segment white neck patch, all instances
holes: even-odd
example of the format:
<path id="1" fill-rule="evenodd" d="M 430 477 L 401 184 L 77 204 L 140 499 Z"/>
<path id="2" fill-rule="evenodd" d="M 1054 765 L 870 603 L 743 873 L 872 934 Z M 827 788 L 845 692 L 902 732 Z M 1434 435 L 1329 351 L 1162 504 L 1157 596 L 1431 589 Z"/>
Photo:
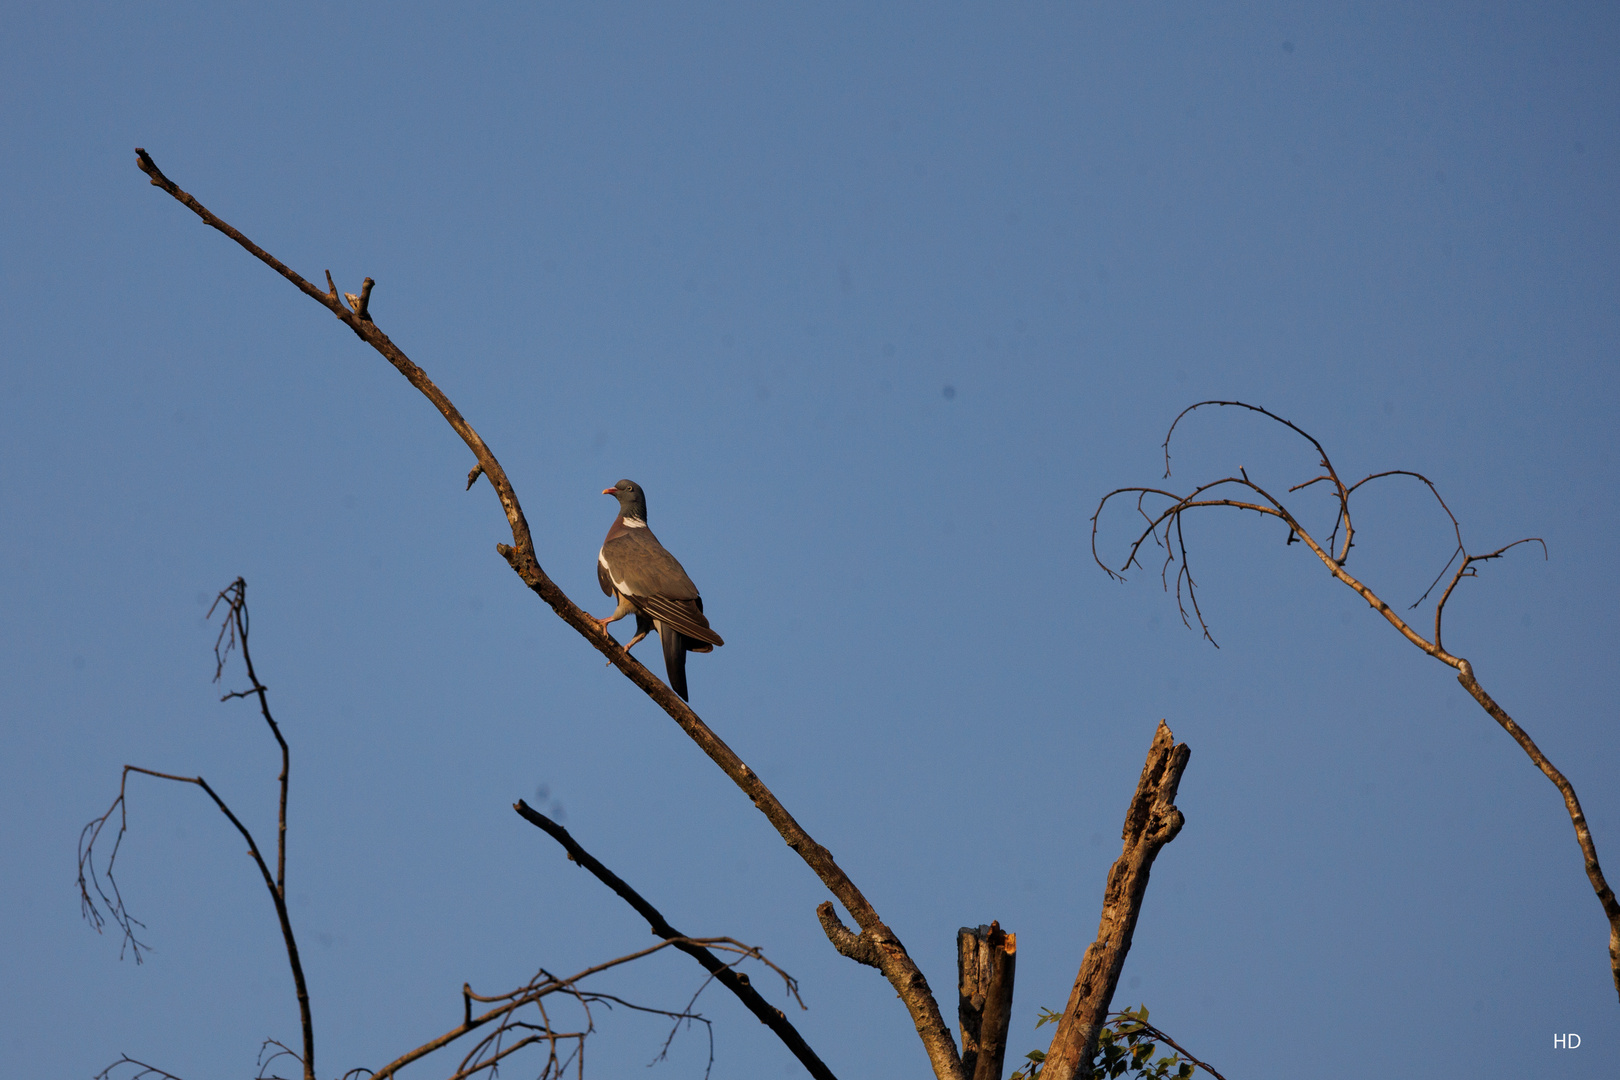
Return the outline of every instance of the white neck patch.
<path id="1" fill-rule="evenodd" d="M 626 516 L 624 519 L 624 525 L 629 528 L 639 528 L 643 529 L 647 528 L 646 520 Z"/>

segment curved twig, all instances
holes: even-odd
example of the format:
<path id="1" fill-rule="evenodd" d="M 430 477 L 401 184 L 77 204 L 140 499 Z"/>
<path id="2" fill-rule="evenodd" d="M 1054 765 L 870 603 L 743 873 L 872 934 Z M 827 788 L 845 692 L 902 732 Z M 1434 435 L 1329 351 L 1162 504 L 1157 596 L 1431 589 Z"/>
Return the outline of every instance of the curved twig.
<path id="1" fill-rule="evenodd" d="M 280 1078 L 267 1076 L 267 1071 L 274 1061 L 282 1057 L 289 1057 L 302 1062 L 299 1054 L 278 1040 L 268 1037 L 261 1045 L 259 1053 L 259 1071 L 255 1080 L 280 1080 Z M 275 1053 L 265 1054 L 272 1047 L 278 1048 Z"/>
<path id="2" fill-rule="evenodd" d="M 1426 486 L 1453 525 L 1455 538 L 1460 547 L 1463 542 L 1460 529 L 1460 524 L 1433 482 L 1424 475 L 1415 471 L 1402 469 L 1392 469 L 1370 474 L 1346 489 L 1346 499 L 1362 486 L 1372 481 L 1393 476 L 1405 476 L 1417 479 Z"/>
<path id="3" fill-rule="evenodd" d="M 1310 443 L 1318 453 L 1321 465 L 1327 472 L 1326 479 L 1333 483 L 1340 507 L 1340 513 L 1329 539 L 1329 551 L 1336 550 L 1336 540 L 1341 523 L 1345 529 L 1344 546 L 1336 561 L 1343 562 L 1353 544 L 1353 531 L 1348 508 L 1348 490 L 1340 479 L 1325 450 L 1317 439 L 1290 421 L 1264 408 L 1240 401 L 1205 400 L 1184 408 L 1171 424 L 1162 445 L 1165 461 L 1165 477 L 1170 476 L 1170 462 L 1169 443 L 1182 418 L 1203 406 L 1234 407 L 1257 413 L 1292 430 Z"/>
<path id="4" fill-rule="evenodd" d="M 181 1078 L 160 1068 L 129 1057 L 122 1054 L 119 1060 L 94 1076 L 94 1080 L 111 1080 L 114 1071 L 125 1065 L 133 1066 L 136 1070 L 126 1080 L 145 1080 L 149 1077 L 154 1077 L 160 1080 L 181 1080 Z"/>
<path id="5" fill-rule="evenodd" d="M 1452 524 L 1456 545 L 1450 557 L 1435 578 L 1408 610 L 1414 610 L 1426 600 L 1459 556 L 1466 557 L 1466 549 L 1461 535 L 1460 524 L 1433 482 L 1423 474 L 1411 470 L 1393 469 L 1371 474 L 1347 488 L 1346 498 L 1363 485 L 1375 480 L 1393 476 L 1405 476 L 1415 478 L 1425 485 Z M 1438 618 L 1443 601 L 1437 609 L 1436 635 L 1434 640 L 1439 641 L 1439 623 Z"/>
<path id="6" fill-rule="evenodd" d="M 1464 559 L 1436 605 L 1435 616 L 1435 645 L 1440 646 L 1443 614 L 1446 606 L 1456 585 L 1466 576 L 1477 576 L 1477 572 L 1472 568 L 1474 563 L 1483 562 L 1503 557 L 1509 550 L 1523 544 L 1538 543 L 1543 547 L 1544 561 L 1548 558 L 1547 547 L 1544 540 L 1539 537 L 1527 537 L 1515 541 L 1487 554 L 1476 556 L 1467 555 L 1465 549 L 1458 548 L 1464 555 Z"/>
<path id="7" fill-rule="evenodd" d="M 1160 570 L 1162 588 L 1169 592 L 1169 567 L 1180 558 L 1175 580 L 1175 592 L 1179 614 L 1185 626 L 1191 627 L 1186 605 L 1190 603 L 1204 638 L 1219 648 L 1202 613 L 1196 594 L 1196 583 L 1191 573 L 1182 526 L 1182 516 L 1187 510 L 1218 506 L 1246 510 L 1278 518 L 1294 526 L 1292 517 L 1277 500 L 1244 474 L 1236 477 L 1225 477 L 1199 486 L 1186 496 L 1177 496 L 1161 489 L 1142 487 L 1118 488 L 1104 495 L 1092 517 L 1092 552 L 1094 560 L 1114 579 L 1124 581 L 1124 573 L 1132 565 L 1141 565 L 1137 558 L 1141 547 L 1151 538 L 1165 551 L 1165 559 Z M 1116 495 L 1137 493 L 1136 511 L 1148 523 L 1130 546 L 1126 558 L 1117 571 L 1103 562 L 1097 548 L 1099 519 L 1108 502 Z M 1198 496 L 1229 483 L 1245 487 L 1259 495 L 1267 505 L 1236 499 L 1202 499 Z M 1143 510 L 1143 502 L 1150 494 L 1171 499 L 1171 505 L 1155 516 Z M 1172 527 L 1176 531 L 1173 544 L 1170 535 Z M 1185 597 L 1181 586 L 1186 581 Z"/>
<path id="8" fill-rule="evenodd" d="M 830 854 L 805 831 L 757 775 L 676 694 L 629 653 L 598 622 L 572 602 L 541 568 L 523 511 L 509 479 L 489 447 L 430 378 L 377 327 L 370 315 L 350 309 L 330 292 L 323 292 L 280 262 L 167 178 L 144 149 L 137 148 L 138 167 L 159 187 L 323 306 L 378 352 L 430 400 L 470 450 L 498 496 L 510 526 L 514 545 L 497 544 L 497 550 L 527 586 L 669 715 L 755 804 L 789 845 L 805 861 L 865 932 L 881 943 L 881 970 L 906 1006 L 939 1080 L 965 1080 L 956 1045 L 924 976 L 897 937 Z"/>
<path id="9" fill-rule="evenodd" d="M 284 894 L 278 890 L 270 869 L 250 831 L 204 778 L 171 774 L 127 764 L 123 769 L 119 793 L 106 813 L 88 825 L 81 835 L 79 883 L 82 907 L 95 908 L 87 888 L 87 876 L 94 885 L 93 847 L 102 829 L 116 811 L 120 816 L 120 828 L 104 874 L 111 880 L 113 863 L 127 827 L 125 786 L 131 773 L 197 786 L 207 795 L 248 844 L 248 853 L 260 871 L 277 913 L 294 979 L 305 1036 L 305 1080 L 314 1080 L 312 1025 L 308 1008 L 308 995 L 296 941 L 291 927 Z M 138 951 L 142 946 L 135 939 L 130 924 L 140 925 L 129 916 L 115 885 L 113 897 L 100 893 L 103 902 L 108 904 L 110 917 L 124 929 L 126 941 Z M 92 921 L 99 931 L 101 921 L 99 917 Z"/>

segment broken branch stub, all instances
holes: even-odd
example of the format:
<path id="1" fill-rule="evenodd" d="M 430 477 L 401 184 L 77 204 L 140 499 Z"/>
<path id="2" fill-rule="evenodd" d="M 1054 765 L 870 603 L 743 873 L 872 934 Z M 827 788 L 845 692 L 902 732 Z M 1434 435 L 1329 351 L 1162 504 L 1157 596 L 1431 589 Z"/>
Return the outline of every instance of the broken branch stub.
<path id="1" fill-rule="evenodd" d="M 959 929 L 958 936 L 959 1009 L 962 1038 L 961 1053 L 964 1071 L 974 1080 L 1001 1080 L 1013 995 L 1016 960 L 1016 935 L 1004 932 L 996 921 L 988 926 Z"/>

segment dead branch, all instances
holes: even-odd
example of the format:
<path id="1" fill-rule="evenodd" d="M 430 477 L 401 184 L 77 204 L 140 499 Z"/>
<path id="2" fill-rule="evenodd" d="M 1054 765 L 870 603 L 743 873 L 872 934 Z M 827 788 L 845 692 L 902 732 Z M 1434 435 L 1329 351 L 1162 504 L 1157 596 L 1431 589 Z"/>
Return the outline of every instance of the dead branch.
<path id="1" fill-rule="evenodd" d="M 492 1066 L 515 1047 L 503 1041 L 512 1032 L 537 1032 L 524 1045 L 548 1041 L 551 1055 L 543 1075 L 561 1075 L 552 1068 L 564 1068 L 567 1063 L 556 1058 L 556 1041 L 570 1039 L 578 1040 L 577 1052 L 582 1054 L 585 1037 L 595 1031 L 590 1005 L 597 1004 L 616 1005 L 676 1020 L 709 1024 L 705 1017 L 686 1009 L 670 1010 L 632 1003 L 607 993 L 582 988 L 580 984 L 590 977 L 668 949 L 690 946 L 737 954 L 738 959 L 763 959 L 757 948 L 729 938 L 670 938 L 656 944 L 592 966 L 568 977 L 558 977 L 541 968 L 527 984 L 507 993 L 489 996 L 480 995 L 463 985 L 463 1022 L 441 1035 L 409 1051 L 377 1070 L 352 1070 L 348 1076 L 364 1072 L 372 1080 L 387 1080 L 402 1068 L 447 1047 L 473 1032 L 488 1028 L 462 1059 L 454 1076 L 465 1076 Z M 586 1017 L 583 1031 L 567 1033 L 554 1031 L 543 999 L 558 993 L 580 1005 Z M 522 1020 L 521 1011 L 531 1005 L 538 1011 L 539 1023 Z M 471 1003 L 493 1004 L 493 1008 L 474 1016 Z"/>
<path id="2" fill-rule="evenodd" d="M 283 1080 L 283 1078 L 269 1075 L 268 1071 L 273 1062 L 283 1057 L 288 1057 L 301 1062 L 300 1056 L 294 1051 L 278 1040 L 268 1037 L 261 1045 L 259 1053 L 259 1070 L 254 1080 Z"/>
<path id="3" fill-rule="evenodd" d="M 220 701 L 255 696 L 258 700 L 261 714 L 281 751 L 282 769 L 278 778 L 280 791 L 278 819 L 276 887 L 284 895 L 287 833 L 287 808 L 290 766 L 290 749 L 268 707 L 267 689 L 258 679 L 251 658 L 248 642 L 250 620 L 245 598 L 245 578 L 239 577 L 217 596 L 208 613 L 210 618 L 221 602 L 227 605 L 225 614 L 214 648 L 216 663 L 215 683 L 219 683 L 229 653 L 239 645 L 244 664 L 251 686 L 249 690 L 227 692 Z"/>
<path id="4" fill-rule="evenodd" d="M 525 1047 L 545 1043 L 549 1052 L 541 1077 L 559 1077 L 572 1065 L 583 1071 L 583 1041 L 592 1030 L 591 1005 L 602 1004 L 665 1016 L 675 1024 L 660 1053 L 662 1057 L 681 1024 L 702 1023 L 709 1028 L 709 1060 L 713 1062 L 713 1033 L 708 1020 L 692 1010 L 698 996 L 679 1010 L 653 1008 L 579 986 L 584 979 L 671 947 L 706 957 L 747 993 L 753 993 L 746 975 L 732 969 L 743 960 L 758 960 L 782 977 L 789 991 L 797 997 L 795 980 L 754 947 L 728 937 L 694 939 L 675 934 L 654 910 L 667 939 L 658 944 L 593 966 L 564 979 L 541 969 L 529 983 L 505 994 L 486 998 L 463 986 L 463 1024 L 405 1055 L 382 1070 L 351 1070 L 345 1077 L 384 1077 L 476 1030 L 486 1030 L 458 1064 L 451 1080 L 461 1080 L 487 1070 L 493 1076 L 501 1062 Z M 304 1039 L 302 1054 L 276 1039 L 266 1039 L 260 1047 L 258 1080 L 276 1080 L 270 1071 L 278 1060 L 289 1057 L 300 1063 L 305 1080 L 313 1080 L 312 1025 L 307 988 L 286 906 L 285 873 L 286 816 L 290 750 L 268 706 L 267 690 L 256 674 L 249 648 L 250 622 L 242 578 L 221 592 L 209 614 L 225 603 L 224 620 L 215 643 L 217 682 L 232 650 L 240 649 L 251 689 L 226 693 L 221 700 L 254 696 L 282 752 L 277 869 L 274 875 L 250 830 L 205 778 L 171 774 L 132 765 L 124 766 L 117 796 L 108 811 L 84 827 L 79 846 L 79 886 L 83 913 L 99 932 L 108 919 L 118 925 L 138 963 L 146 947 L 135 935 L 141 924 L 128 911 L 116 881 L 116 862 L 127 827 L 127 783 L 131 774 L 194 785 L 204 792 L 244 840 L 276 907 L 297 991 Z M 559 992 L 582 1006 L 586 1022 L 583 1032 L 554 1031 L 542 999 Z M 180 1080 L 160 1068 L 124 1055 L 97 1076 L 97 1080 Z M 105 861 L 97 869 L 96 844 L 116 815 L 118 827 Z M 539 1024 L 521 1018 L 521 1010 L 532 1005 L 538 1012 Z M 495 1006 L 476 1018 L 471 1010 L 474 1001 Z M 560 1056 L 558 1044 L 572 1041 L 573 1049 Z M 716 952 L 735 955 L 729 962 L 717 958 Z"/>
<path id="5" fill-rule="evenodd" d="M 811 1075 L 821 1080 L 837 1080 L 830 1069 L 823 1063 L 781 1010 L 769 1004 L 752 985 L 746 973 L 736 971 L 735 966 L 743 957 L 729 963 L 723 962 L 705 947 L 693 943 L 668 923 L 661 913 L 632 888 L 581 846 L 565 828 L 520 800 L 513 809 L 527 821 L 544 831 L 564 848 L 570 860 L 586 869 L 616 893 L 647 921 L 654 934 L 673 943 L 678 950 L 691 956 L 715 979 L 729 990 L 790 1049 Z M 796 980 L 756 951 L 750 951 L 749 957 L 764 963 L 781 977 L 788 992 L 805 1008 L 798 994 Z"/>
<path id="6" fill-rule="evenodd" d="M 125 1065 L 131 1066 L 133 1071 L 121 1080 L 145 1080 L 150 1077 L 159 1080 L 181 1080 L 181 1078 L 162 1069 L 131 1058 L 126 1055 L 121 1055 L 119 1060 L 94 1076 L 93 1080 L 113 1080 L 114 1073 Z"/>
<path id="7" fill-rule="evenodd" d="M 988 926 L 959 929 L 958 937 L 959 1022 L 962 1034 L 962 1057 L 965 1069 L 974 1080 L 1001 1080 L 1011 1017 L 1016 961 L 1016 935 L 1005 933 L 995 921 Z"/>
<path id="8" fill-rule="evenodd" d="M 1042 1080 L 1088 1079 L 1101 1032 L 1107 1021 L 1108 1011 L 1134 932 L 1153 863 L 1161 849 L 1178 835 L 1185 819 L 1173 802 L 1191 751 L 1185 744 L 1176 744 L 1170 728 L 1161 720 L 1157 727 L 1122 832 L 1122 853 L 1109 872 L 1097 938 L 1087 949 L 1069 999 L 1045 1059 Z"/>
<path id="9" fill-rule="evenodd" d="M 337 297 L 335 284 L 325 293 L 280 262 L 167 178 L 144 149 L 137 148 L 138 167 L 158 186 L 328 310 L 378 352 L 431 401 L 472 452 L 478 466 L 496 492 L 509 523 L 513 545 L 497 544 L 497 550 L 531 590 L 667 713 L 755 804 L 789 845 L 803 859 L 856 922 L 877 966 L 904 1002 L 939 1080 L 967 1080 L 955 1043 L 925 977 L 897 937 L 830 854 L 805 831 L 755 773 L 676 694 L 629 653 L 600 624 L 571 601 L 540 567 L 522 508 L 506 473 L 487 445 L 434 382 L 379 329 L 360 302 L 349 308 Z"/>
<path id="10" fill-rule="evenodd" d="M 1092 518 L 1092 552 L 1095 560 L 1111 577 L 1123 580 L 1124 572 L 1137 564 L 1138 550 L 1150 540 L 1166 549 L 1166 567 L 1177 560 L 1177 604 L 1185 623 L 1187 616 L 1180 585 L 1185 580 L 1193 611 L 1206 637 L 1214 643 L 1196 602 L 1195 587 L 1187 566 L 1182 520 L 1186 512 L 1213 507 L 1238 508 L 1277 518 L 1290 526 L 1288 544 L 1299 540 L 1324 564 L 1332 576 L 1357 593 L 1412 645 L 1455 670 L 1460 684 L 1513 739 L 1559 791 L 1575 832 L 1587 876 L 1609 924 L 1609 952 L 1616 993 L 1620 996 L 1620 903 L 1605 879 L 1584 814 L 1571 782 L 1551 763 L 1529 735 L 1480 686 L 1470 661 L 1447 651 L 1442 644 L 1443 616 L 1455 589 L 1464 578 L 1477 577 L 1479 564 L 1500 558 L 1519 545 L 1539 544 L 1547 557 L 1546 543 L 1539 537 L 1525 537 L 1481 555 L 1469 554 L 1457 519 L 1430 478 L 1409 470 L 1384 470 L 1346 486 L 1318 441 L 1298 426 L 1262 408 L 1241 402 L 1211 401 L 1196 403 L 1178 415 L 1164 441 L 1167 477 L 1169 473 L 1169 443 L 1177 425 L 1189 412 L 1207 405 L 1238 407 L 1261 415 L 1302 436 L 1316 451 L 1324 474 L 1290 487 L 1292 493 L 1325 481 L 1334 487 L 1336 506 L 1334 526 L 1326 540 L 1319 542 L 1284 504 L 1249 479 L 1245 472 L 1200 485 L 1184 496 L 1159 488 L 1137 486 L 1120 488 L 1103 495 Z M 1375 591 L 1344 568 L 1354 535 L 1350 505 L 1351 495 L 1371 481 L 1393 476 L 1411 477 L 1425 485 L 1452 524 L 1457 546 L 1437 577 L 1412 608 L 1420 606 L 1452 567 L 1456 568 L 1435 606 L 1432 640 L 1424 637 Z M 1148 524 L 1135 537 L 1118 569 L 1105 564 L 1098 549 L 1099 521 L 1110 500 L 1135 494 L 1138 511 Z M 1204 498 L 1206 492 L 1233 484 L 1259 495 L 1261 502 L 1224 498 Z M 1143 501 L 1149 499 L 1166 499 L 1165 507 L 1155 514 L 1143 509 Z"/>
<path id="11" fill-rule="evenodd" d="M 303 1054 L 299 1056 L 305 1080 L 314 1080 L 312 1019 L 308 991 L 286 901 L 285 878 L 286 822 L 290 755 L 287 744 L 269 709 L 266 688 L 257 678 L 248 649 L 248 621 L 244 579 L 239 578 L 219 594 L 209 614 L 222 602 L 226 603 L 225 621 L 215 644 L 217 682 L 230 649 L 239 645 L 251 684 L 251 690 L 226 694 L 222 701 L 251 694 L 258 697 L 262 715 L 283 753 L 278 814 L 277 870 L 274 877 L 250 831 L 204 778 L 175 775 L 126 764 L 123 769 L 117 796 L 107 813 L 87 824 L 81 832 L 78 858 L 81 911 L 99 933 L 104 922 L 100 906 L 123 932 L 125 946 L 133 951 L 138 963 L 143 946 L 133 932 L 141 924 L 129 914 L 115 880 L 114 865 L 127 828 L 126 784 L 131 773 L 198 786 L 248 843 L 248 853 L 258 867 L 275 908 L 292 973 L 301 1022 Z M 100 873 L 95 869 L 94 846 L 116 812 L 119 825 L 112 848 Z"/>

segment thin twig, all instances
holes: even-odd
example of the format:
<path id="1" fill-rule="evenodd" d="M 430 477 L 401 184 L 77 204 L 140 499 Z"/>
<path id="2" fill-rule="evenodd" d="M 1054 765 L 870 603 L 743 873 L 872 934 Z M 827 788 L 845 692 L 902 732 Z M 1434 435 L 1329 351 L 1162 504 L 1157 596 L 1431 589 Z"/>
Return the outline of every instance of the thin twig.
<path id="1" fill-rule="evenodd" d="M 155 1077 L 159 1080 L 181 1080 L 181 1078 L 158 1067 L 150 1065 L 121 1054 L 120 1059 L 96 1075 L 92 1080 L 111 1080 L 114 1071 L 127 1064 L 136 1070 L 123 1080 L 144 1080 L 148 1077 Z"/>

